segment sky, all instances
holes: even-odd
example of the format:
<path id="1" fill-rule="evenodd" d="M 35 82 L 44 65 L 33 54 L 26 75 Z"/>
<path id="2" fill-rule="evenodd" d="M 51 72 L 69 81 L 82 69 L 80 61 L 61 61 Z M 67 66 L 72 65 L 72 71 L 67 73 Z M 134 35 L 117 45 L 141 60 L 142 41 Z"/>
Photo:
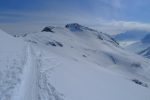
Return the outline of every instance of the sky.
<path id="1" fill-rule="evenodd" d="M 125 31 L 134 29 L 145 30 L 150 31 L 150 0 L 0 0 L 0 28 L 10 33 L 10 32 L 14 33 L 27 32 L 35 32 L 40 30 L 44 27 L 48 25 L 58 26 L 76 22 L 77 23 L 97 29 L 110 34 L 117 34 Z"/>

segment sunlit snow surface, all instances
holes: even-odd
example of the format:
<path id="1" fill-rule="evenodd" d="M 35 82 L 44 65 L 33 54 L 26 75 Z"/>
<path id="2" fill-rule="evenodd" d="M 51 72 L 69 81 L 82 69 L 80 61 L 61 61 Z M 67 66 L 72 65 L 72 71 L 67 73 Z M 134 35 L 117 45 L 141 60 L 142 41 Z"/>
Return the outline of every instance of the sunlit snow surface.
<path id="1" fill-rule="evenodd" d="M 64 27 L 55 27 L 52 32 L 41 32 L 28 34 L 26 37 L 15 38 L 10 36 L 6 33 L 2 31 L 0 33 L 0 63 L 1 67 L 0 74 L 0 100 L 102 100 L 150 100 L 150 90 L 149 86 L 150 80 L 150 66 L 149 60 L 143 58 L 137 55 L 127 52 L 122 49 L 108 36 L 102 33 L 95 31 L 89 29 L 84 27 L 81 31 L 72 31 Z M 147 87 L 143 86 L 132 81 L 134 79 L 136 79 L 143 83 L 147 85 Z"/>

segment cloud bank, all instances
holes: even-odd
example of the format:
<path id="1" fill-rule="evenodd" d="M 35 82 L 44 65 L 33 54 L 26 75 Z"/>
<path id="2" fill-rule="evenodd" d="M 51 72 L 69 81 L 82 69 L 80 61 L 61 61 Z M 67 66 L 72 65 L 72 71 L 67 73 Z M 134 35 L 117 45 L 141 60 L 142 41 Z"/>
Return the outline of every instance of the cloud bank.
<path id="1" fill-rule="evenodd" d="M 86 26 L 92 27 L 101 31 L 111 34 L 116 34 L 129 30 L 143 30 L 150 31 L 150 23 L 149 19 L 150 15 L 149 10 L 150 12 L 150 1 L 148 0 L 94 0 L 11 0 L 13 1 L 7 0 L 1 0 L 0 3 L 0 27 L 10 33 L 10 32 L 14 33 L 27 32 L 33 32 L 41 30 L 42 27 L 49 25 L 60 25 L 64 25 L 68 23 L 76 22 Z"/>
<path id="2" fill-rule="evenodd" d="M 117 34 L 130 30 L 142 30 L 150 32 L 150 24 L 148 23 L 135 22 L 131 21 L 108 21 L 110 22 L 106 21 L 104 21 L 100 24 L 95 25 L 91 26 L 96 29 L 101 30 L 104 32 L 111 34 Z"/>

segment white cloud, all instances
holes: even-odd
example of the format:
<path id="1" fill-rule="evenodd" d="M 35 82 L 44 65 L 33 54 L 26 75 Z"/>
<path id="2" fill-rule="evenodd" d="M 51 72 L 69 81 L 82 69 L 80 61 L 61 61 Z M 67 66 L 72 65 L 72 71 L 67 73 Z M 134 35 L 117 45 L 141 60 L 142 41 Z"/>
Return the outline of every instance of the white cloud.
<path id="1" fill-rule="evenodd" d="M 16 15 L 13 17 L 20 16 L 24 16 L 25 19 L 21 21 L 13 23 L 11 22 L 5 22 L 0 24 L 0 28 L 2 28 L 8 32 L 18 33 L 25 32 L 29 32 L 40 31 L 44 26 L 51 25 L 59 25 L 64 26 L 64 25 L 69 23 L 76 22 L 86 26 L 92 27 L 98 30 L 105 32 L 109 34 L 116 34 L 127 31 L 128 30 L 141 30 L 150 31 L 150 24 L 148 23 L 137 22 L 131 21 L 121 21 L 105 19 L 102 17 L 96 18 L 95 16 L 86 14 L 81 12 L 78 12 L 78 14 L 71 13 L 64 13 L 64 12 L 57 14 L 59 13 L 45 12 L 39 12 L 37 13 L 12 13 Z M 110 1 L 115 1 L 114 4 L 114 6 L 119 7 L 121 6 L 120 1 L 122 0 L 112 0 Z M 4 17 L 7 18 L 7 17 L 8 16 Z M 7 15 L 6 13 L 5 15 Z"/>
<path id="2" fill-rule="evenodd" d="M 127 31 L 128 30 L 142 30 L 150 32 L 150 24 L 146 23 L 137 22 L 129 21 L 105 21 L 101 22 L 101 24 L 99 24 L 92 26 L 94 28 L 110 34 L 116 34 Z"/>

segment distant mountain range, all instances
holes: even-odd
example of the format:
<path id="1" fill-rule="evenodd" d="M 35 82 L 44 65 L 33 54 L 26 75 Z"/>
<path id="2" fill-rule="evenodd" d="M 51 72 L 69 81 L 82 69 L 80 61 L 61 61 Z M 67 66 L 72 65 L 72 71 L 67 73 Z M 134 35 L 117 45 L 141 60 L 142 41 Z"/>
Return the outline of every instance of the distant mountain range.
<path id="1" fill-rule="evenodd" d="M 139 41 L 128 46 L 126 48 L 129 50 L 141 55 L 147 58 L 150 58 L 150 34 L 147 34 L 146 36 Z"/>
<path id="2" fill-rule="evenodd" d="M 142 39 L 145 35 L 150 34 L 150 32 L 146 31 L 138 30 L 131 30 L 127 31 L 123 33 L 118 34 L 114 36 L 114 39 L 118 41 L 138 41 Z"/>

